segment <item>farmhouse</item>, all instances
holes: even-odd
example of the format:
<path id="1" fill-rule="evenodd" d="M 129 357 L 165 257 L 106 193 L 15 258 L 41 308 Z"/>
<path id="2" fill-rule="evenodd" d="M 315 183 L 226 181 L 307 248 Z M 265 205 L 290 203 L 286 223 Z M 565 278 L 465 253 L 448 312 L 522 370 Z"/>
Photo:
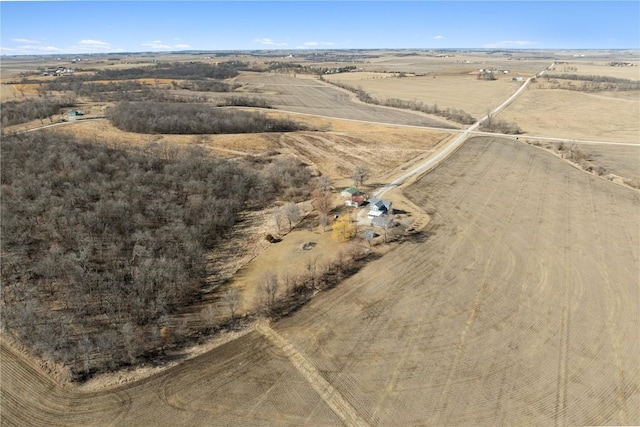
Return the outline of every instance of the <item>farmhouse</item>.
<path id="1" fill-rule="evenodd" d="M 340 193 L 344 200 L 345 206 L 361 206 L 366 200 L 366 196 L 360 192 L 354 187 L 348 187 Z"/>
<path id="2" fill-rule="evenodd" d="M 382 215 L 389 214 L 392 212 L 392 202 L 388 200 L 376 199 L 372 199 L 370 202 L 370 210 L 368 214 L 369 217 L 378 217 Z"/>

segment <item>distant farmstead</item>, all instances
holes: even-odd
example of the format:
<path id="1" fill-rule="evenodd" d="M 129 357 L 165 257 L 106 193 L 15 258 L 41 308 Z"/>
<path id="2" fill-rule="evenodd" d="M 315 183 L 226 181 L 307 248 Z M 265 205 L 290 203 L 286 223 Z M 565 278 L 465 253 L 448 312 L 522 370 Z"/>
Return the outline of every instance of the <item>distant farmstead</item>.
<path id="1" fill-rule="evenodd" d="M 366 196 L 360 192 L 357 188 L 353 187 L 349 187 L 342 191 L 341 194 L 342 197 L 346 206 L 356 206 L 354 207 L 361 206 L 366 200 Z"/>

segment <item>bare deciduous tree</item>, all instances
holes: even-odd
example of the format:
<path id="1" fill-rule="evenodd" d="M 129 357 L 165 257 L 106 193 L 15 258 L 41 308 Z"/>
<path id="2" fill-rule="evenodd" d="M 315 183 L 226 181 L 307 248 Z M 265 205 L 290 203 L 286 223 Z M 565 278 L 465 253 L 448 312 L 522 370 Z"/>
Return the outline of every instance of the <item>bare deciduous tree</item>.
<path id="1" fill-rule="evenodd" d="M 276 207 L 272 209 L 271 214 L 278 234 L 282 234 L 283 218 L 282 212 L 281 212 L 280 208 Z"/>
<path id="2" fill-rule="evenodd" d="M 207 328 L 210 328 L 216 325 L 217 315 L 215 308 L 213 306 L 213 305 L 209 305 L 203 309 L 200 313 L 200 316 L 202 320 L 205 324 Z"/>
<path id="3" fill-rule="evenodd" d="M 306 261 L 305 265 L 309 281 L 309 288 L 316 288 L 317 272 L 317 266 L 318 256 L 314 257 L 309 257 Z"/>
<path id="4" fill-rule="evenodd" d="M 275 304 L 278 292 L 279 286 L 278 278 L 276 273 L 270 271 L 265 273 L 262 277 L 258 286 L 258 294 L 257 294 L 259 305 L 268 311 L 272 309 Z"/>
<path id="5" fill-rule="evenodd" d="M 354 170 L 352 177 L 354 182 L 355 187 L 361 186 L 364 184 L 369 177 L 369 169 L 366 165 L 362 164 L 361 165 L 357 165 Z"/>
<path id="6" fill-rule="evenodd" d="M 328 214 L 332 210 L 333 206 L 333 198 L 332 194 L 328 191 L 324 191 L 320 189 L 316 189 L 313 193 L 313 206 L 317 209 L 319 213 L 324 214 Z"/>
<path id="7" fill-rule="evenodd" d="M 382 216 L 377 218 L 376 224 L 375 226 L 381 230 L 383 234 L 383 238 L 385 244 L 388 240 L 388 232 L 390 228 L 394 226 L 394 222 L 392 218 L 390 217 Z"/>
<path id="8" fill-rule="evenodd" d="M 333 182 L 331 178 L 327 175 L 321 175 L 317 180 L 316 184 L 316 188 L 322 192 L 330 192 L 333 185 Z"/>
<path id="9" fill-rule="evenodd" d="M 288 204 L 284 207 L 284 214 L 288 222 L 289 228 L 290 232 L 294 224 L 300 220 L 300 212 L 299 208 L 297 204 L 292 202 Z"/>
<path id="10" fill-rule="evenodd" d="M 235 317 L 235 313 L 241 301 L 242 296 L 238 289 L 234 288 L 228 288 L 224 293 L 222 297 L 222 301 L 223 305 L 227 307 L 230 311 L 232 321 Z"/>
<path id="11" fill-rule="evenodd" d="M 328 215 L 324 213 L 321 213 L 319 216 L 319 225 L 322 226 L 324 233 L 326 230 L 326 228 L 328 224 Z"/>

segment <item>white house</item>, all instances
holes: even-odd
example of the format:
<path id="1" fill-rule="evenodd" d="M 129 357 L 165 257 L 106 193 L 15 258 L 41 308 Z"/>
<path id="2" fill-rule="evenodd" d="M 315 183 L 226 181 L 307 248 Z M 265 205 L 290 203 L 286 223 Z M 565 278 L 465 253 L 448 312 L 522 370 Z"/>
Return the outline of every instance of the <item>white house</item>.
<path id="1" fill-rule="evenodd" d="M 370 208 L 368 215 L 370 218 L 377 217 L 383 215 L 392 213 L 392 202 L 388 200 L 376 199 L 372 199 L 369 206 Z"/>

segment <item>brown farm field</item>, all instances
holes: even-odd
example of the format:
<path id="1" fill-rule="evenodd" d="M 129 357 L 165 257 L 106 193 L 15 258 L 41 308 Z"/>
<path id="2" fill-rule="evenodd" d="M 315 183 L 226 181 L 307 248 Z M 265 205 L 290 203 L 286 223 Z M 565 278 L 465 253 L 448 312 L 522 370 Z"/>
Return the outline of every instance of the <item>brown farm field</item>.
<path id="1" fill-rule="evenodd" d="M 527 135 L 548 136 L 586 140 L 640 143 L 640 95 L 635 91 L 635 99 L 620 98 L 597 94 L 558 89 L 547 89 L 535 83 L 529 86 L 526 91 L 507 108 L 498 115 L 499 119 L 517 123 Z"/>
<path id="2" fill-rule="evenodd" d="M 471 74 L 467 71 L 455 73 L 436 73 L 432 75 L 411 77 L 396 77 L 392 74 L 378 73 L 346 73 L 327 76 L 326 81 L 337 82 L 361 89 L 380 101 L 394 98 L 409 101 L 416 101 L 431 105 L 437 105 L 440 109 L 450 108 L 461 109 L 478 119 L 486 115 L 488 109 L 496 107 L 517 89 L 523 82 L 511 81 L 509 77 L 500 76 L 499 80 L 491 81 L 478 80 L 476 75 L 477 69 Z"/>
<path id="3" fill-rule="evenodd" d="M 83 385 L 54 381 L 65 376 L 20 351 L 0 334 L 0 422 L 1 426 L 184 425 L 396 426 L 415 425 L 640 425 L 640 192 L 579 169 L 546 150 L 499 136 L 473 137 L 431 171 L 386 194 L 398 210 L 415 214 L 426 230 L 383 248 L 359 271 L 330 290 L 319 291 L 302 309 L 276 322 L 258 321 L 243 330 L 189 349 L 163 365 L 106 374 Z M 70 133 L 87 140 L 122 147 L 156 143 L 169 155 L 176 146 L 198 145 L 226 158 L 296 156 L 316 174 L 330 175 L 337 191 L 353 184 L 352 173 L 356 165 L 367 165 L 371 175 L 361 189 L 371 193 L 440 152 L 462 132 L 460 125 L 432 115 L 362 103 L 353 94 L 307 74 L 244 71 L 228 82 L 241 84 L 233 93 L 174 91 L 179 95 L 217 99 L 238 95 L 264 99 L 273 109 L 259 109 L 264 114 L 308 124 L 308 131 L 225 135 L 153 135 L 119 131 L 104 118 L 65 123 L 48 128 L 45 132 Z M 479 119 L 522 85 L 510 77 L 537 74 L 555 61 L 566 61 L 553 71 L 584 74 L 639 79 L 638 67 L 609 67 L 609 60 L 637 61 L 637 54 L 625 52 L 621 59 L 609 51 L 573 52 L 489 52 L 351 51 L 361 72 L 324 75 L 325 79 L 359 87 L 379 99 L 394 98 L 465 110 Z M 589 163 L 622 178 L 640 182 L 640 97 L 637 91 L 589 93 L 560 89 L 540 77 L 497 116 L 524 129 L 520 140 L 551 149 L 562 139 L 588 156 Z M 264 233 L 275 233 L 269 208 L 253 214 L 217 251 L 228 284 L 244 291 L 240 312 L 253 309 L 253 296 L 266 270 L 282 275 L 303 271 L 313 258 L 319 263 L 333 259 L 347 245 L 332 240 L 330 228 L 322 232 L 313 213 L 275 245 L 265 243 Z M 201 55 L 146 54 L 118 59 L 96 56 L 85 62 L 87 67 L 124 68 L 176 61 L 201 61 Z M 20 58 L 2 63 L 3 82 L 35 69 L 34 59 Z M 37 95 L 35 89 L 2 84 L 2 102 Z M 207 56 L 205 63 L 239 59 L 264 66 L 276 56 Z M 485 67 L 512 70 L 495 81 L 478 81 L 474 73 Z M 325 62 L 302 56 L 285 60 L 318 67 L 345 66 L 346 61 Z M 95 117 L 103 116 L 105 103 L 83 101 L 79 108 Z M 20 132 L 42 126 L 40 119 L 2 130 Z M 71 59 L 51 60 L 46 65 L 71 65 Z M 311 201 L 299 202 L 304 214 L 311 212 Z M 334 207 L 343 204 L 334 193 Z M 344 215 L 346 207 L 332 211 Z"/>
<path id="4" fill-rule="evenodd" d="M 380 123 L 449 128 L 458 128 L 458 125 L 438 117 L 416 112 L 395 109 L 361 103 L 355 99 L 355 96 L 347 91 L 334 87 L 315 78 L 301 77 L 295 77 L 283 74 L 244 73 L 233 80 L 243 85 L 243 91 L 248 92 L 265 99 L 275 108 L 294 112 L 311 114 L 320 116 L 364 121 Z"/>
<path id="5" fill-rule="evenodd" d="M 261 324 L 248 334 L 148 379 L 92 394 L 66 390 L 48 378 L 37 366 L 2 343 L 2 425 L 386 425 L 571 425 L 640 424 L 640 350 L 637 335 L 640 313 L 638 270 L 640 266 L 640 193 L 589 175 L 542 150 L 508 139 L 482 137 L 471 139 L 446 161 L 405 190 L 405 195 L 433 215 L 428 233 L 399 246 L 332 290 L 319 294 L 297 313 L 272 325 Z"/>
<path id="6" fill-rule="evenodd" d="M 593 164 L 602 166 L 608 171 L 616 175 L 633 180 L 640 183 L 640 144 L 633 146 L 620 146 L 589 144 L 581 144 L 579 149 L 589 155 Z"/>
<path id="7" fill-rule="evenodd" d="M 381 55 L 370 59 L 358 65 L 366 71 L 399 72 L 422 74 L 443 74 L 463 72 L 467 73 L 476 71 L 480 68 L 490 68 L 509 69 L 516 73 L 533 74 L 549 66 L 554 59 L 547 56 L 524 51 L 514 52 L 510 55 L 504 53 L 472 51 L 441 52 L 408 52 L 405 51 Z"/>
<path id="8" fill-rule="evenodd" d="M 585 75 L 589 75 L 606 76 L 625 79 L 640 80 L 640 62 L 636 59 L 626 59 L 619 61 L 631 64 L 630 66 L 612 66 L 608 64 L 612 61 L 567 61 L 567 64 L 557 64 L 553 73 L 559 73 Z"/>

